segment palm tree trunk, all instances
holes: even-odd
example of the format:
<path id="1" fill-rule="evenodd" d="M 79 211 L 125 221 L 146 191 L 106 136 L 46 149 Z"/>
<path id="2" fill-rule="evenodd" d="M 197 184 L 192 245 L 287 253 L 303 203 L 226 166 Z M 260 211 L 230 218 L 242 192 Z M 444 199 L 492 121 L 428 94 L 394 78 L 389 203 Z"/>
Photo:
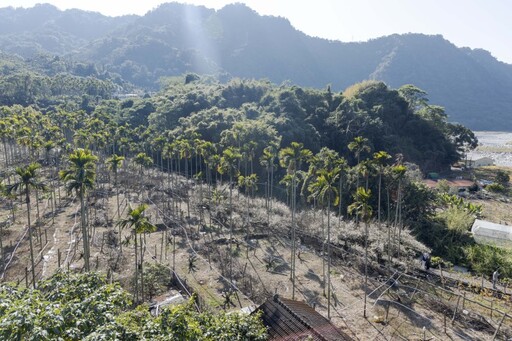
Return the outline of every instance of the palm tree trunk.
<path id="1" fill-rule="evenodd" d="M 401 243 L 402 222 L 402 195 L 401 184 L 401 180 L 399 180 L 398 206 L 398 231 L 399 229 L 398 236 L 398 250 L 397 254 L 399 260 L 400 259 Z"/>
<path id="2" fill-rule="evenodd" d="M 143 264 L 143 260 L 145 247 L 145 233 L 144 236 L 144 243 L 143 240 L 143 235 L 141 234 L 139 234 L 140 242 L 140 267 L 141 287 L 141 299 L 144 303 L 144 283 Z"/>
<path id="3" fill-rule="evenodd" d="M 116 169 L 114 173 L 114 179 L 116 190 L 116 197 L 117 211 L 118 219 L 120 219 L 120 211 L 119 194 L 118 177 L 118 173 L 117 175 L 118 170 Z"/>
<path id="4" fill-rule="evenodd" d="M 163 156 L 162 154 L 164 153 L 160 152 L 157 154 L 159 155 L 160 163 L 160 171 L 163 172 L 164 168 Z"/>
<path id="5" fill-rule="evenodd" d="M 269 195 L 270 199 L 270 209 L 272 209 L 272 206 L 273 190 L 274 174 L 273 167 L 274 169 L 273 162 L 272 161 L 271 168 L 270 186 L 270 191 Z"/>
<path id="6" fill-rule="evenodd" d="M 232 248 L 233 228 L 233 216 L 232 195 L 232 175 L 230 171 L 230 177 L 229 186 L 230 190 L 229 192 L 230 200 L 229 198 L 230 214 L 230 227 L 229 248 L 230 268 L 229 270 L 230 274 L 230 281 L 234 280 L 233 279 L 232 277 L 233 263 L 232 256 L 233 258 L 232 252 Z"/>
<path id="7" fill-rule="evenodd" d="M 389 186 L 388 184 L 387 191 L 387 218 L 388 238 L 388 262 L 390 267 L 391 265 L 391 249 L 392 251 L 391 244 L 391 235 L 390 216 L 390 197 Z"/>
<path id="8" fill-rule="evenodd" d="M 342 215 L 342 176 L 340 171 L 339 189 L 339 203 L 338 208 L 339 206 L 338 217 L 338 226 L 341 227 Z"/>
<path id="9" fill-rule="evenodd" d="M 42 240 L 42 236 L 40 222 L 40 216 L 39 201 L 39 197 L 38 190 L 39 189 L 35 188 L 36 210 L 36 224 L 38 231 L 40 247 L 41 251 L 43 246 Z"/>
<path id="10" fill-rule="evenodd" d="M 176 247 L 176 234 L 173 229 L 173 257 L 172 261 L 173 263 L 172 267 L 174 273 L 175 271 L 175 263 Z"/>
<path id="11" fill-rule="evenodd" d="M 170 155 L 167 159 L 167 185 L 170 189 L 170 184 L 171 180 L 170 176 L 172 171 L 171 169 L 170 160 L 171 158 Z"/>
<path id="12" fill-rule="evenodd" d="M 135 235 L 134 239 L 135 259 L 135 301 L 137 304 L 139 300 L 138 291 L 138 260 L 137 233 L 135 232 L 134 231 Z"/>
<path id="13" fill-rule="evenodd" d="M 369 224 L 366 220 L 365 225 L 365 280 L 364 291 L 365 289 L 364 298 L 364 310 L 363 315 L 366 319 L 367 315 L 367 305 L 368 285 L 368 244 Z"/>
<path id="14" fill-rule="evenodd" d="M 191 178 L 190 174 L 189 173 L 189 159 L 187 156 L 185 159 L 185 178 L 187 179 Z"/>
<path id="15" fill-rule="evenodd" d="M 267 169 L 267 176 L 265 186 L 266 205 L 267 213 L 269 212 L 269 208 L 270 202 L 269 198 L 270 190 L 270 171 L 268 167 Z"/>
<path id="16" fill-rule="evenodd" d="M 291 197 L 292 203 L 292 239 L 291 262 L 291 269 L 292 291 L 292 299 L 295 299 L 295 257 L 296 249 L 295 251 L 296 246 L 295 235 L 295 210 L 296 202 L 295 175 L 295 171 L 294 174 L 292 178 L 292 199 Z"/>
<path id="17" fill-rule="evenodd" d="M 0 269 L 3 269 L 5 264 L 4 252 L 3 243 L 3 230 L 1 223 L 0 226 L 0 257 L 2 261 L 0 267 Z"/>
<path id="18" fill-rule="evenodd" d="M 359 188 L 360 180 L 360 175 L 358 171 L 355 173 L 357 173 L 356 184 L 356 189 Z M 360 163 L 360 157 L 358 153 L 357 158 L 357 165 L 361 164 Z M 356 216 L 357 218 L 357 215 Z"/>
<path id="19" fill-rule="evenodd" d="M 322 204 L 321 209 L 321 224 L 322 232 L 321 236 L 322 240 L 322 271 L 323 291 L 323 295 L 326 296 L 326 269 L 325 254 L 326 250 L 325 249 L 326 245 L 325 241 L 326 237 L 325 228 L 325 208 Z"/>
<path id="20" fill-rule="evenodd" d="M 379 172 L 379 176 L 378 193 L 378 225 L 380 231 L 381 223 L 381 192 L 382 176 L 382 172 Z"/>
<path id="21" fill-rule="evenodd" d="M 396 197 L 397 195 L 395 211 L 394 224 L 393 238 L 395 238 L 397 237 L 398 219 L 399 203 L 400 189 L 400 180 L 398 183 L 397 192 Z"/>
<path id="22" fill-rule="evenodd" d="M 200 190 L 200 203 L 204 202 L 203 201 L 203 183 L 202 164 L 202 158 L 199 154 L 199 156 L 196 156 L 196 175 L 199 174 L 202 176 L 198 178 Z M 199 168 L 199 173 L 198 170 L 198 166 Z"/>
<path id="23" fill-rule="evenodd" d="M 30 200 L 30 196 L 28 188 L 26 188 L 26 193 L 27 215 L 27 221 L 29 236 L 30 254 L 31 260 L 31 264 L 32 280 L 34 290 L 36 288 L 35 271 L 34 253 L 33 248 L 33 242 L 31 224 L 31 219 Z"/>
<path id="24" fill-rule="evenodd" d="M 270 203 L 271 202 L 270 195 L 270 174 L 271 173 L 267 172 L 266 192 L 267 202 L 266 201 L 267 208 L 267 225 L 269 228 L 270 224 L 270 214 L 271 210 Z"/>
<path id="25" fill-rule="evenodd" d="M 246 211 L 246 241 L 248 244 L 249 240 L 249 219 L 250 221 L 249 214 L 249 190 L 246 186 L 246 206 L 247 204 Z M 249 249 L 248 245 L 246 248 L 246 257 L 248 260 Z"/>
<path id="26" fill-rule="evenodd" d="M 84 256 L 83 254 L 84 259 L 84 263 L 85 271 L 88 273 L 90 269 L 89 264 L 90 255 L 89 250 L 89 243 L 88 232 L 86 222 L 86 216 L 84 200 L 84 194 L 83 187 L 80 191 L 80 196 L 81 214 L 82 236 L 83 242 Z"/>
<path id="27" fill-rule="evenodd" d="M 328 259 L 327 266 L 327 281 L 328 291 L 327 289 L 328 295 L 328 318 L 330 321 L 331 315 L 331 283 L 330 279 L 331 259 L 331 250 L 330 246 L 331 242 L 330 235 L 330 195 L 328 199 L 327 216 L 327 255 Z"/>
<path id="28" fill-rule="evenodd" d="M 9 165 L 9 156 L 8 154 L 6 141 L 7 140 L 3 139 L 2 140 L 4 150 L 5 162 L 6 169 Z"/>

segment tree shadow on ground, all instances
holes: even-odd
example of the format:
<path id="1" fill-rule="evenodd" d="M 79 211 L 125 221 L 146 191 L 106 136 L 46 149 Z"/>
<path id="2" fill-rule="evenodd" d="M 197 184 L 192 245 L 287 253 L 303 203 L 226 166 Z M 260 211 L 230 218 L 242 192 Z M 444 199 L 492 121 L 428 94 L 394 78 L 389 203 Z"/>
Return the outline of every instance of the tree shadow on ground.
<path id="1" fill-rule="evenodd" d="M 320 284 L 323 284 L 323 282 L 320 276 L 315 273 L 314 270 L 310 269 L 309 268 L 304 277 L 308 279 L 312 280 Z"/>
<path id="2" fill-rule="evenodd" d="M 326 306 L 322 305 L 321 302 L 320 293 L 317 291 L 305 288 L 302 292 L 306 299 L 307 304 L 313 307 L 319 307 L 326 308 Z"/>
<path id="3" fill-rule="evenodd" d="M 274 260 L 276 264 L 274 267 L 272 271 L 274 273 L 283 274 L 290 271 L 291 268 L 290 267 L 288 263 L 280 256 L 281 257 L 275 257 Z"/>
<path id="4" fill-rule="evenodd" d="M 375 304 L 385 309 L 389 306 L 390 312 L 389 310 L 390 315 L 392 312 L 391 308 L 395 309 L 401 313 L 406 316 L 410 323 L 417 327 L 429 329 L 433 327 L 431 319 L 415 311 L 413 307 L 410 307 L 396 300 L 385 299 L 381 299 Z"/>

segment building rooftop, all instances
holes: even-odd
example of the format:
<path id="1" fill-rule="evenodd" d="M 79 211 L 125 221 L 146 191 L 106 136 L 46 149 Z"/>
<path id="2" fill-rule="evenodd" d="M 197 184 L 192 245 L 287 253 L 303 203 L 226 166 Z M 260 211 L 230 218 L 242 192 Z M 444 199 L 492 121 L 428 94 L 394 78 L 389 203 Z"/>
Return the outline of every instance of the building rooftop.
<path id="1" fill-rule="evenodd" d="M 493 245 L 495 246 L 512 249 L 512 226 L 494 223 L 493 222 L 476 219 L 473 224 L 471 231 L 475 240 L 477 243 Z"/>
<path id="2" fill-rule="evenodd" d="M 262 317 L 264 325 L 268 327 L 269 340 L 289 341 L 294 340 L 303 340 L 307 337 L 311 337 L 311 340 L 325 341 L 346 340 L 351 340 L 353 339 L 340 330 L 313 308 L 304 302 L 297 301 L 283 298 L 278 295 L 274 295 L 262 304 L 256 311 L 260 310 L 263 312 Z"/>

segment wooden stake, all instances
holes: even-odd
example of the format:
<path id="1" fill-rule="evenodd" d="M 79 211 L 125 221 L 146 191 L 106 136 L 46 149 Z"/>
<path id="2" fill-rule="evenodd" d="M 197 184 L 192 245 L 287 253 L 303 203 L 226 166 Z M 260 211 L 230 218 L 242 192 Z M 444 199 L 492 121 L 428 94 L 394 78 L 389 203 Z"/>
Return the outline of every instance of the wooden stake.
<path id="1" fill-rule="evenodd" d="M 165 259 L 167 262 L 168 258 L 168 249 L 169 243 L 166 235 L 165 248 Z"/>
<path id="2" fill-rule="evenodd" d="M 61 252 L 59 248 L 58 250 L 58 266 L 60 269 L 61 265 Z"/>
<path id="3" fill-rule="evenodd" d="M 453 325 L 458 309 L 460 298 L 460 296 L 458 296 L 456 308 L 455 308 L 452 320 L 452 325 Z"/>
<path id="4" fill-rule="evenodd" d="M 42 235 L 41 228 L 38 221 L 36 221 L 37 230 L 33 232 L 36 232 L 37 239 L 39 243 L 39 248 L 41 252 L 43 248 L 42 238 Z"/>
<path id="5" fill-rule="evenodd" d="M 499 324 L 493 336 L 493 339 L 492 340 L 494 341 L 496 338 L 500 328 L 504 320 L 507 315 L 508 314 L 504 313 L 502 319 L 501 319 Z"/>
<path id="6" fill-rule="evenodd" d="M 210 270 L 214 269 L 212 268 L 211 259 L 211 253 L 209 249 L 208 256 L 208 261 L 210 269 Z"/>
<path id="7" fill-rule="evenodd" d="M 163 232 L 162 234 L 161 245 L 160 258 L 160 262 L 162 262 L 164 251 L 164 244 L 165 234 L 167 233 Z"/>
<path id="8" fill-rule="evenodd" d="M 493 310 L 494 300 L 491 300 L 491 308 L 490 317 L 492 321 L 493 316 L 493 312 L 494 308 Z"/>
<path id="9" fill-rule="evenodd" d="M 443 289 L 445 288 L 445 284 L 442 268 L 440 263 L 439 265 L 440 275 L 443 287 Z"/>
<path id="10" fill-rule="evenodd" d="M 0 224 L 0 257 L 2 261 L 2 264 L 1 266 L 3 269 L 5 261 L 3 245 L 3 236 L 2 227 Z"/>
<path id="11" fill-rule="evenodd" d="M 447 321 L 446 312 L 444 315 L 444 331 L 445 335 L 447 332 L 446 330 L 447 326 L 446 321 Z"/>
<path id="12" fill-rule="evenodd" d="M 238 301 L 238 302 L 240 306 L 241 309 L 242 307 L 241 301 L 240 299 L 237 291 L 235 290 L 234 292 Z"/>
<path id="13" fill-rule="evenodd" d="M 175 261 L 176 245 L 176 239 L 174 234 L 173 237 L 173 271 L 175 271 Z"/>
<path id="14" fill-rule="evenodd" d="M 56 208 L 55 205 L 54 199 L 55 195 L 54 190 L 50 193 L 50 202 L 52 213 L 52 226 L 54 225 L 55 221 L 54 222 Z"/>

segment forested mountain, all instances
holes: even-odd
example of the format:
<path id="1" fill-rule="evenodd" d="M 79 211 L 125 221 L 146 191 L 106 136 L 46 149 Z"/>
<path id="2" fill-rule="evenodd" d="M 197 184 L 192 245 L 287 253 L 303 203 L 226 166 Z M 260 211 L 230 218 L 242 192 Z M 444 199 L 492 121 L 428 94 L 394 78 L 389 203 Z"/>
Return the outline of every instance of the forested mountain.
<path id="1" fill-rule="evenodd" d="M 7 7 L 0 10 L 0 39 L 1 49 L 5 52 L 15 53 L 27 57 L 42 52 L 61 55 L 68 54 L 92 40 L 102 38 L 114 29 L 129 22 L 133 21 L 136 17 L 128 16 L 112 18 L 96 13 L 77 10 L 68 10 L 63 12 L 50 4 L 41 4 L 29 9 Z"/>
<path id="2" fill-rule="evenodd" d="M 49 5 L 0 11 L 0 187 L 0 339 L 143 340 L 263 340 L 267 336 L 258 312 L 244 317 L 233 312 L 265 302 L 272 294 L 305 301 L 358 339 L 426 336 L 426 325 L 434 338 L 455 337 L 462 329 L 469 339 L 508 339 L 512 334 L 503 312 L 511 309 L 505 291 L 512 274 L 512 259 L 508 251 L 477 243 L 468 232 L 476 218 L 485 217 L 482 202 L 493 186 L 501 203 L 509 199 L 509 175 L 497 170 L 494 183 L 481 193 L 476 183 L 463 193 L 479 202 L 460 198 L 458 189 L 441 180 L 433 191 L 422 180 L 429 173 L 445 174 L 479 144 L 473 132 L 453 119 L 458 112 L 449 105 L 465 106 L 481 117 L 479 106 L 487 106 L 489 115 L 473 122 L 499 120 L 509 106 L 510 65 L 499 63 L 485 51 L 459 49 L 442 38 L 418 35 L 392 36 L 354 45 L 308 37 L 281 18 L 261 16 L 243 5 L 229 5 L 219 11 L 171 3 L 140 16 L 113 18 L 77 10 L 61 11 Z M 462 281 L 447 270 L 453 264 L 468 267 L 483 279 Z M 484 286 L 483 276 L 490 276 L 498 268 L 505 284 L 503 291 Z M 188 304 L 167 308 L 159 304 L 182 299 L 176 290 L 191 298 Z M 375 316 L 384 324 L 375 331 L 368 327 L 368 317 Z M 493 293 L 489 314 L 485 304 L 472 309 L 470 302 L 481 302 Z M 461 296 L 466 304 L 464 312 L 458 311 Z M 471 124 L 469 110 L 460 115 Z M 424 262 L 421 272 L 417 260 L 420 253 Z M 430 264 L 440 270 L 428 274 Z M 450 326 L 438 327 L 450 317 Z M 469 171 L 459 174 L 478 179 Z M 505 119 L 497 128 L 506 128 Z"/>
<path id="3" fill-rule="evenodd" d="M 512 122 L 507 120 L 512 106 L 512 65 L 499 62 L 486 51 L 458 48 L 441 36 L 429 36 L 418 34 L 394 35 L 359 43 L 345 43 L 310 37 L 292 27 L 286 19 L 261 15 L 242 4 L 229 5 L 217 11 L 197 6 L 167 3 L 142 16 L 107 17 L 97 13 L 75 10 L 61 11 L 49 5 L 39 5 L 30 9 L 5 8 L 0 10 L 0 49 L 5 52 L 18 54 L 24 57 L 32 57 L 41 52 L 66 56 L 85 63 L 95 62 L 102 72 L 116 73 L 129 82 L 148 89 L 157 89 L 159 78 L 191 72 L 214 74 L 226 77 L 266 78 L 276 83 L 287 81 L 303 86 L 322 87 L 331 84 L 333 90 L 340 91 L 350 85 L 366 79 L 382 80 L 392 87 L 397 88 L 405 84 L 413 84 L 427 91 L 432 102 L 445 106 L 450 120 L 462 123 L 471 128 L 495 130 L 512 129 Z"/>

